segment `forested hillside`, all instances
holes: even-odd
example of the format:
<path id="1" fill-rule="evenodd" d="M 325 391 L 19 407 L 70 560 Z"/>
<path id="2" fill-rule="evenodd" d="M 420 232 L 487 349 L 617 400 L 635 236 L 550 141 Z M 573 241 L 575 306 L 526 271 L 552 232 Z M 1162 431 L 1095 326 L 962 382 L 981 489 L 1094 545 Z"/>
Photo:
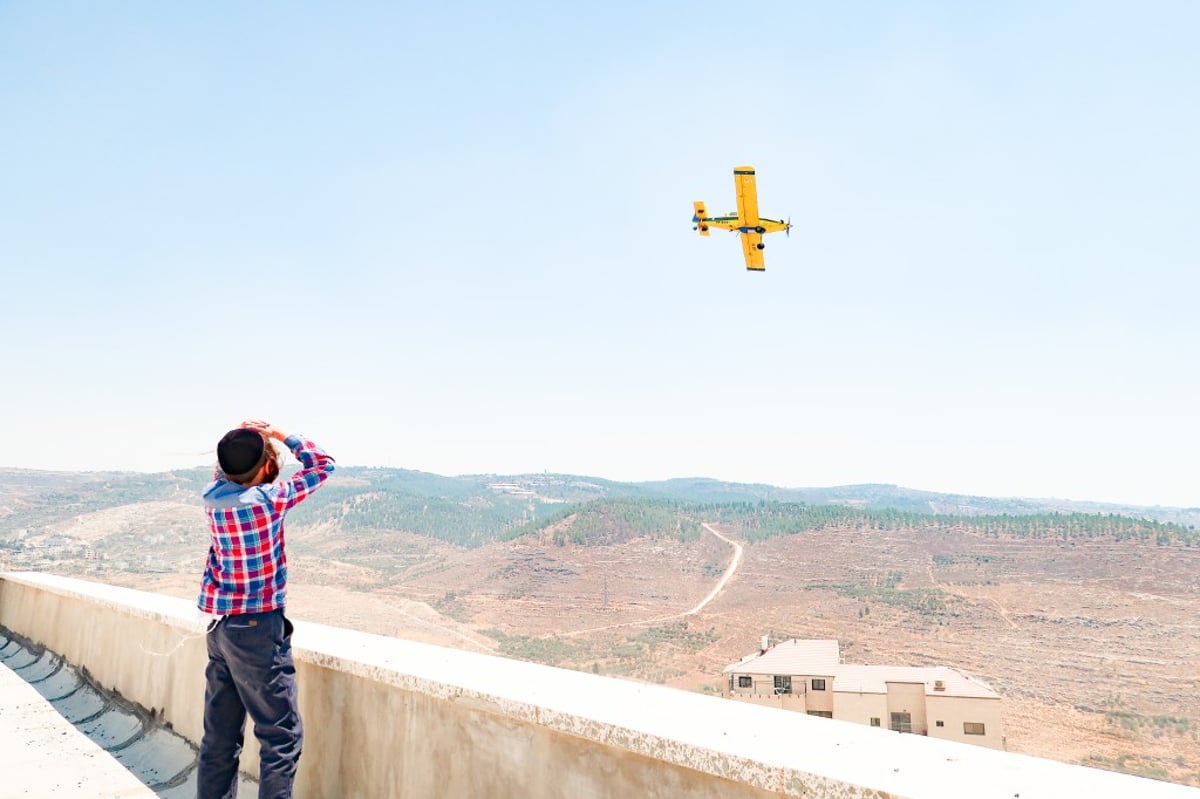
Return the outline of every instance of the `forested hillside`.
<path id="1" fill-rule="evenodd" d="M 449 477 L 414 470 L 340 467 L 327 486 L 293 511 L 290 525 L 344 532 L 363 542 L 383 533 L 415 534 L 470 548 L 527 535 L 542 537 L 556 544 L 606 545 L 644 536 L 690 540 L 699 536 L 701 521 L 730 525 L 749 541 L 834 527 L 880 530 L 959 527 L 994 536 L 1071 539 L 1100 537 L 1195 545 L 1200 509 L 1132 508 L 1127 514 L 1063 512 L 1057 504 L 1038 506 L 1038 501 L 956 497 L 876 485 L 818 489 L 784 489 L 695 478 L 632 484 L 580 476 L 543 474 L 510 476 L 476 475 Z M 161 473 L 66 473 L 0 470 L 0 547 L 15 553 L 27 546 L 89 549 L 104 553 L 107 543 L 135 541 L 137 534 L 166 533 L 155 562 L 185 557 L 173 549 L 194 548 L 206 535 L 198 495 L 211 476 L 210 469 L 195 469 Z M 933 507 L 1019 509 L 1024 512 L 931 512 Z M 824 501 L 781 499 L 801 495 L 824 497 Z"/>
<path id="2" fill-rule="evenodd" d="M 869 510 L 836 505 L 818 505 L 790 502 L 683 503 L 663 500 L 604 499 L 566 510 L 522 530 L 531 533 L 549 530 L 554 543 L 605 545 L 632 535 L 677 536 L 683 541 L 698 534 L 701 521 L 733 526 L 747 541 L 758 541 L 777 536 L 848 527 L 863 530 L 941 529 L 950 528 L 970 530 L 994 537 L 1049 539 L 1109 538 L 1117 541 L 1136 540 L 1163 545 L 1179 543 L 1189 547 L 1200 543 L 1200 533 L 1193 527 L 1111 514 L 1054 513 L 986 515 L 936 514 L 887 509 Z"/>

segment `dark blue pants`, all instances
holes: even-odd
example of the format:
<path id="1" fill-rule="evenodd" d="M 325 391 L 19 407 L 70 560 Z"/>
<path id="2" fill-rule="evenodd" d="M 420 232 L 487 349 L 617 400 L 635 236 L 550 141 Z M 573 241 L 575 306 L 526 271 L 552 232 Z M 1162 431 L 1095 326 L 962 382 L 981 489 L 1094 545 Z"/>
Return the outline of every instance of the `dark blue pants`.
<path id="1" fill-rule="evenodd" d="M 302 724 L 298 709 L 295 670 L 291 650 L 292 625 L 279 609 L 272 612 L 226 616 L 207 635 L 209 662 L 206 671 L 204 730 L 198 765 L 198 799 L 236 799 L 239 758 L 243 743 L 246 717 L 249 713 L 260 748 L 260 776 L 259 799 L 290 799 L 303 738 Z"/>

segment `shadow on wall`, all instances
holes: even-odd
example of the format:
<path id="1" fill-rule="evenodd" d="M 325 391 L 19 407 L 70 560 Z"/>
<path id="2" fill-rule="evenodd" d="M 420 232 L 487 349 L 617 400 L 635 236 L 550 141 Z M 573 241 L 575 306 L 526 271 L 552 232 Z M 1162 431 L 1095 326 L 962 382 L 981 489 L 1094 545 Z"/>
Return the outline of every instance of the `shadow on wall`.
<path id="1" fill-rule="evenodd" d="M 163 799 L 191 799 L 197 795 L 196 776 L 197 750 L 190 742 L 159 721 L 154 713 L 96 685 L 86 672 L 66 662 L 62 657 L 0 626 L 0 663 L 33 687 L 57 712 Z M 239 798 L 257 799 L 257 783 L 242 775 L 238 793 Z"/>

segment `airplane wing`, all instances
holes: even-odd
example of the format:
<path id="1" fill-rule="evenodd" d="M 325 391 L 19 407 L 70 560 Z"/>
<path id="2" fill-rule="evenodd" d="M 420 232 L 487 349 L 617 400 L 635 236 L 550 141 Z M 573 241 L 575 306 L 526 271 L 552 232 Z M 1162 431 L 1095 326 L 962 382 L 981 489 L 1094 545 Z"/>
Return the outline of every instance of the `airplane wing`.
<path id="1" fill-rule="evenodd" d="M 756 226 L 759 221 L 759 215 L 755 171 L 752 166 L 741 166 L 734 169 L 735 184 L 737 199 L 739 221 L 743 226 Z"/>
<path id="2" fill-rule="evenodd" d="M 759 247 L 762 243 L 762 235 L 754 232 L 740 234 L 747 268 L 748 270 L 759 271 L 765 271 L 765 263 L 762 249 Z"/>

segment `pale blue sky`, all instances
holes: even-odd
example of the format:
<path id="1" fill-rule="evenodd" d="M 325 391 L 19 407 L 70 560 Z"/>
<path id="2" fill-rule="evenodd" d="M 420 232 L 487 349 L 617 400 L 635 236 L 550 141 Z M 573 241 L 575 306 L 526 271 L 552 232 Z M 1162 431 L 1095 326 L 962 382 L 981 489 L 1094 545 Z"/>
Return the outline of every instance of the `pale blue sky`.
<path id="1" fill-rule="evenodd" d="M 1199 506 L 1200 160 L 1200 3 L 754 3 L 752 18 L 723 3 L 0 3 L 0 374 L 0 466 L 153 469 L 211 462 L 214 440 L 243 417 L 259 416 L 312 436 L 344 463 L 400 466 L 443 473 L 561 471 L 630 480 L 699 475 L 793 486 L 875 481 L 946 491 Z M 747 274 L 735 236 L 696 237 L 689 226 L 693 199 L 718 212 L 734 206 L 731 168 L 756 165 L 763 215 L 792 217 L 792 237 L 769 236 L 766 274 Z"/>

